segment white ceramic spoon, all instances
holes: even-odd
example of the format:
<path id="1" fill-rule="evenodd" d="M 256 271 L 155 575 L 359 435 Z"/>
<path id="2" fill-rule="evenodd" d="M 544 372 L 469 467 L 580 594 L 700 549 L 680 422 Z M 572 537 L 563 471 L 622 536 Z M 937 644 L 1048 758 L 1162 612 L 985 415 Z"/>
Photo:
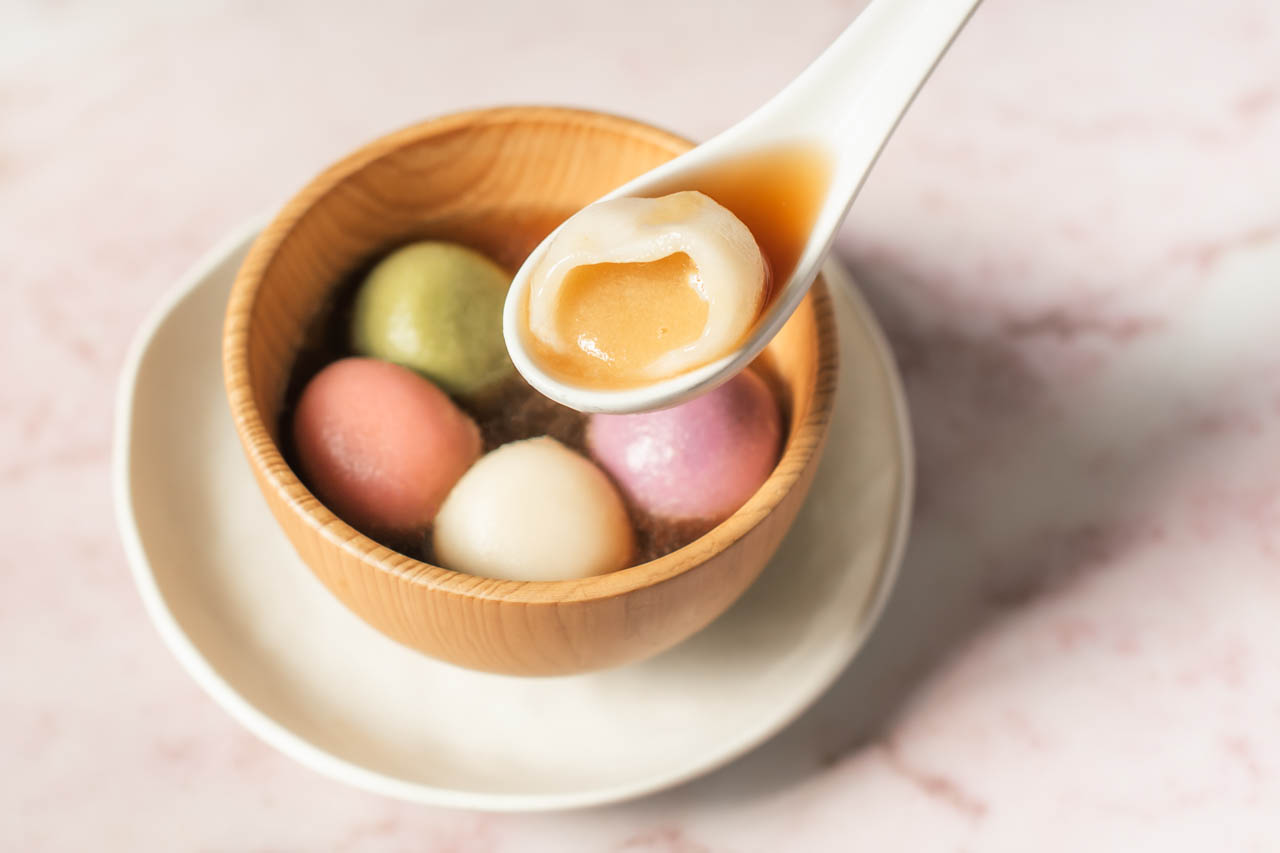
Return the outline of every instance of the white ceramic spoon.
<path id="1" fill-rule="evenodd" d="M 531 357 L 526 345 L 525 298 L 531 273 L 555 232 L 532 251 L 514 278 L 504 308 L 504 338 L 515 366 L 530 384 L 545 395 L 578 411 L 619 413 L 651 410 L 673 405 L 722 383 L 747 365 L 779 331 L 810 287 L 856 194 L 914 96 L 980 0 L 873 0 L 839 38 L 793 82 L 757 111 L 709 141 L 616 189 L 605 197 L 648 196 L 676 191 L 708 169 L 782 146 L 811 145 L 825 149 L 832 159 L 829 186 L 803 251 L 788 280 L 774 286 L 775 297 L 737 350 L 691 371 L 637 388 L 606 390 L 573 386 L 545 373 Z"/>

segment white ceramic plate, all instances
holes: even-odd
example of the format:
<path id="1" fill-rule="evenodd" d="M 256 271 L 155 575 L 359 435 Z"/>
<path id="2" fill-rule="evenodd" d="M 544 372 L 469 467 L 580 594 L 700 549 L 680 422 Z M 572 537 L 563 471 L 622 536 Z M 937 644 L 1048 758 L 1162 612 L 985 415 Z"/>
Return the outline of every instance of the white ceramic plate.
<path id="1" fill-rule="evenodd" d="M 129 355 L 119 393 L 113 473 L 119 525 L 140 594 L 163 639 L 203 688 L 234 717 L 267 742 L 314 770 L 374 792 L 418 802 L 488 810 L 546 810 L 601 804 L 657 791 L 713 769 L 764 741 L 800 714 L 833 682 L 864 641 L 893 583 L 906 531 L 913 474 L 905 410 L 890 354 L 870 313 L 841 269 L 830 264 L 825 273 L 835 292 L 841 344 L 841 376 L 830 438 L 811 496 L 779 552 L 756 583 L 732 609 L 693 639 L 649 661 L 605 672 L 571 677 L 528 679 L 471 672 L 426 658 L 387 639 L 346 611 L 305 568 L 269 515 L 238 445 L 224 397 L 220 371 L 220 340 L 224 307 L 234 275 L 260 222 L 240 229 L 196 265 L 142 328 Z"/>

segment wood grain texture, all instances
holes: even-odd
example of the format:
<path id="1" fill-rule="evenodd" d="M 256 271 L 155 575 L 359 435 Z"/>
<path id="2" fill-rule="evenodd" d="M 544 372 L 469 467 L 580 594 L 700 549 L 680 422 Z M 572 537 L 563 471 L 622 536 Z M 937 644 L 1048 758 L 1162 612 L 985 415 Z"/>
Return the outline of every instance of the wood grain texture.
<path id="1" fill-rule="evenodd" d="M 334 595 L 372 626 L 407 646 L 465 667 L 509 674 L 554 675 L 604 668 L 649 657 L 692 635 L 729 607 L 760 573 L 795 518 L 816 471 L 831 412 L 837 368 L 834 318 L 821 280 L 765 353 L 791 414 L 788 440 L 773 475 L 737 513 L 697 541 L 658 560 L 599 577 L 567 582 L 503 582 L 454 572 L 398 554 L 354 530 L 317 501 L 285 462 L 277 445 L 279 416 L 286 384 L 305 331 L 345 276 L 372 258 L 407 241 L 428 237 L 458 241 L 484 251 L 511 269 L 563 218 L 613 188 L 691 147 L 684 139 L 633 121 L 597 113 L 555 108 L 505 108 L 460 114 L 426 122 L 379 139 L 326 170 L 300 191 L 260 235 L 238 275 L 228 307 L 224 338 L 224 378 L 235 426 L 268 506 L 303 560 Z"/>

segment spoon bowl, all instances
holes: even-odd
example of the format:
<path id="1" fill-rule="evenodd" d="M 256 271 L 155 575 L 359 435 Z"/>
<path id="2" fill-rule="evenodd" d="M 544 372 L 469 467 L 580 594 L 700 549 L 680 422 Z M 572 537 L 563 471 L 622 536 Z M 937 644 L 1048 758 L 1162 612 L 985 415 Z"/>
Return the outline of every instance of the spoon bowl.
<path id="1" fill-rule="evenodd" d="M 915 95 L 981 0 L 874 0 L 826 51 L 776 97 L 734 126 L 705 143 L 609 192 L 597 201 L 626 197 L 655 197 L 682 190 L 701 190 L 737 214 L 754 233 L 757 225 L 738 202 L 717 190 L 728 190 L 738 199 L 762 198 L 775 208 L 799 210 L 804 236 L 783 269 L 774 268 L 773 298 L 737 349 L 689 371 L 640 386 L 612 389 L 575 385 L 543 369 L 533 354 L 526 321 L 531 277 L 555 232 L 533 249 L 516 275 L 504 306 L 504 337 L 514 365 L 530 384 L 549 398 L 583 412 L 629 413 L 670 407 L 722 384 L 756 358 L 786 322 L 809 290 L 853 201 L 881 151 Z M 816 192 L 812 181 L 784 182 L 774 173 L 778 163 L 794 164 L 798 150 L 811 166 L 800 173 L 821 176 Z"/>

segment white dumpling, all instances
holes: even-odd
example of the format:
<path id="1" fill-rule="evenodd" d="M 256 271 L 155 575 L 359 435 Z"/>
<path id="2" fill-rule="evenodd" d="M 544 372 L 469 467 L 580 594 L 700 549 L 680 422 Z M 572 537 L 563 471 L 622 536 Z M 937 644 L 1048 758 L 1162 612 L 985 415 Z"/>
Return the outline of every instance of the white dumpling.
<path id="1" fill-rule="evenodd" d="M 767 285 L 767 264 L 750 230 L 731 212 L 701 192 L 685 191 L 657 198 L 619 198 L 590 205 L 566 221 L 541 258 L 531 280 L 528 319 L 529 332 L 545 346 L 561 353 L 571 350 L 575 342 L 564 339 L 559 320 L 560 297 L 567 277 L 575 268 L 598 264 L 626 264 L 654 262 L 683 252 L 698 272 L 690 282 L 708 308 L 705 325 L 693 341 L 658 354 L 642 371 L 653 379 L 674 375 L 726 354 L 746 335 L 760 311 Z"/>
<path id="2" fill-rule="evenodd" d="M 488 578 L 530 581 L 575 580 L 624 568 L 632 557 L 634 543 L 632 527 L 621 497 L 605 473 L 592 462 L 548 436 L 506 444 L 488 453 L 472 466 L 450 492 L 434 521 L 433 544 L 441 566 Z"/>

